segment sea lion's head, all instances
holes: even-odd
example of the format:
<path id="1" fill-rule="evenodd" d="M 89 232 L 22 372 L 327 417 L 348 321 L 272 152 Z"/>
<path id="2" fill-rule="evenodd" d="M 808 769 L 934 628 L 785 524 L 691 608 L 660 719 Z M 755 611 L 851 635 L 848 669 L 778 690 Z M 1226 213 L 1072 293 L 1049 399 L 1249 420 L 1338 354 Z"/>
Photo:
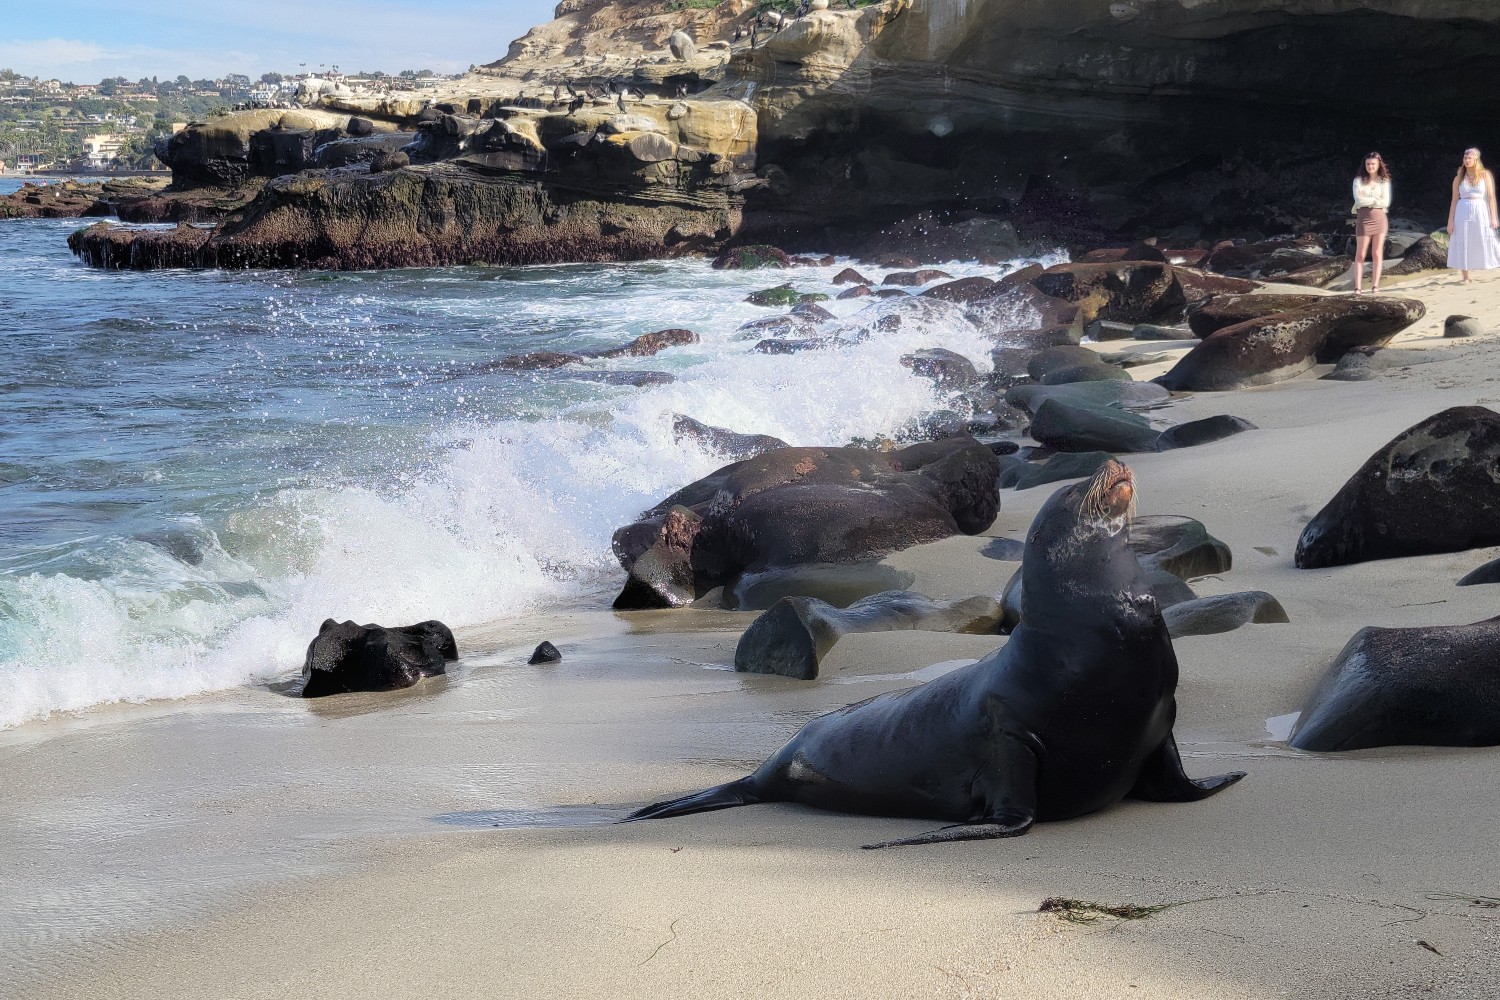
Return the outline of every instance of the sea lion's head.
<path id="1" fill-rule="evenodd" d="M 1140 563 L 1129 545 L 1129 523 L 1135 508 L 1135 480 L 1130 468 L 1111 458 L 1090 480 L 1059 489 L 1039 510 L 1028 533 L 1023 560 L 1023 621 L 1034 622 L 1042 618 L 1073 617 L 1091 610 L 1097 615 L 1102 600 L 1112 606 L 1137 603 L 1135 582 L 1141 573 Z"/>

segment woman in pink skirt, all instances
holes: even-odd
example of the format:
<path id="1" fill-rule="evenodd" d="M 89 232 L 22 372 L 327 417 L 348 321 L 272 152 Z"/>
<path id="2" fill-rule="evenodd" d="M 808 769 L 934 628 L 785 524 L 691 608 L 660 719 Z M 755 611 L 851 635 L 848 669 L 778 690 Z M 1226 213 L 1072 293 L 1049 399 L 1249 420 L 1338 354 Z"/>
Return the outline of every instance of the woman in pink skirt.
<path id="1" fill-rule="evenodd" d="M 1372 283 L 1373 291 L 1378 292 L 1381 278 L 1385 242 L 1388 231 L 1387 211 L 1391 203 L 1391 189 L 1390 172 L 1379 152 L 1371 152 L 1366 157 L 1360 175 L 1353 180 L 1356 250 L 1354 270 L 1354 287 L 1357 295 L 1363 292 L 1362 284 L 1364 263 L 1367 254 L 1373 249 Z"/>
<path id="2" fill-rule="evenodd" d="M 1478 148 L 1470 148 L 1464 152 L 1462 164 L 1452 184 L 1452 198 L 1447 228 L 1450 235 L 1447 263 L 1448 267 L 1461 270 L 1461 283 L 1471 284 L 1470 271 L 1500 268 L 1500 243 L 1495 230 L 1500 227 L 1500 214 L 1497 210 L 1496 186 L 1493 174 L 1485 168 Z"/>

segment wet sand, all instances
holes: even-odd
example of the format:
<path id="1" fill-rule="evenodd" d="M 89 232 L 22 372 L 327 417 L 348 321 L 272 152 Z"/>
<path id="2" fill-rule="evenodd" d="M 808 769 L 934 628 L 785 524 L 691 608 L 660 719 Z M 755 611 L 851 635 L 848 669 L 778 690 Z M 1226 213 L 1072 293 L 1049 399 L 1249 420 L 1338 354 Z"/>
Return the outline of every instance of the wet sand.
<path id="1" fill-rule="evenodd" d="M 728 669 L 738 633 L 754 616 L 720 612 L 574 613 L 458 635 L 467 655 L 453 676 L 407 692 L 304 702 L 267 689 L 97 711 L 0 733 L 9 815 L 0 825 L 1 944 L 9 959 L 3 995 L 22 997 L 734 996 L 1312 998 L 1491 997 L 1500 971 L 1500 875 L 1500 749 L 1393 748 L 1327 756 L 1290 751 L 1280 729 L 1345 641 L 1361 627 L 1466 623 L 1494 615 L 1500 588 L 1453 586 L 1457 577 L 1498 554 L 1490 549 L 1305 572 L 1291 566 L 1300 529 L 1377 447 L 1445 406 L 1500 403 L 1500 274 L 1463 289 L 1445 274 L 1388 286 L 1428 302 L 1428 317 L 1393 344 L 1415 364 L 1360 384 L 1316 380 L 1328 366 L 1281 386 L 1184 398 L 1154 414 L 1175 422 L 1229 412 L 1262 429 L 1198 448 L 1128 458 L 1140 481 L 1140 513 L 1192 515 L 1234 550 L 1234 570 L 1193 584 L 1201 595 L 1260 588 L 1278 597 L 1293 621 L 1180 640 L 1179 739 L 1190 774 L 1245 769 L 1247 779 L 1210 801 L 1188 805 L 1131 803 L 1072 822 L 1043 824 L 1021 839 L 867 853 L 858 847 L 935 825 L 768 805 L 623 827 L 609 823 L 635 805 L 744 774 L 814 714 L 918 680 L 996 648 L 1004 638 L 903 632 L 846 638 L 815 683 L 738 675 Z M 1019 537 L 1054 486 L 1002 493 L 1002 513 L 986 535 L 926 545 L 888 558 L 934 598 L 998 591 L 1017 564 L 984 555 L 990 537 Z M 1037 909 L 1047 896 L 1167 908 L 1142 919 L 1071 923 Z M 1443 342 L 1442 319 L 1453 312 L 1496 318 L 1489 337 Z M 542 637 L 562 648 L 562 663 L 531 668 L 524 659 Z M 1162 344 L 1109 344 L 1103 348 L 1160 351 Z"/>

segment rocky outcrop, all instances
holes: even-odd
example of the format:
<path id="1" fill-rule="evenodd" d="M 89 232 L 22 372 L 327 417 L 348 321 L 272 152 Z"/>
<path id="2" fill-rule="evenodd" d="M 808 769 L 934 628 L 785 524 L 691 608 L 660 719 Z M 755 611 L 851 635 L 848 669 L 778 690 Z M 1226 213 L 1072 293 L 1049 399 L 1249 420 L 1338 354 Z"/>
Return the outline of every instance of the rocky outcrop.
<path id="1" fill-rule="evenodd" d="M 742 573 L 814 563 L 851 563 L 959 533 L 974 534 L 989 526 L 998 511 L 998 462 L 990 449 L 971 438 L 953 438 L 887 452 L 858 448 L 784 448 L 730 465 L 676 492 L 613 535 L 613 550 L 629 578 L 615 605 L 620 608 L 682 606 L 738 578 Z"/>
<path id="2" fill-rule="evenodd" d="M 1295 563 L 1302 569 L 1345 565 L 1368 560 L 1458 551 L 1500 543 L 1500 485 L 1495 470 L 1500 467 L 1500 415 L 1485 407 L 1467 406 L 1446 409 L 1403 432 L 1368 459 L 1305 528 L 1296 546 Z"/>

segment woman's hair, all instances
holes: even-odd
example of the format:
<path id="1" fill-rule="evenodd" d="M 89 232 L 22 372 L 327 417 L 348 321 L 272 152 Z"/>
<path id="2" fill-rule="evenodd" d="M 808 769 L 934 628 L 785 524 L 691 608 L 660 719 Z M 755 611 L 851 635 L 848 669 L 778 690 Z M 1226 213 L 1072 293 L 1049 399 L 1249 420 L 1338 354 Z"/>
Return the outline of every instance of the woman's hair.
<path id="1" fill-rule="evenodd" d="M 1465 154 L 1472 151 L 1475 155 L 1475 178 L 1481 178 L 1485 175 L 1486 171 L 1482 158 L 1480 150 L 1476 147 L 1471 147 L 1465 150 Z M 1456 175 L 1459 179 L 1466 177 L 1466 168 L 1461 162 Z"/>
<path id="2" fill-rule="evenodd" d="M 1379 181 L 1390 181 L 1391 175 L 1388 166 L 1379 152 L 1369 152 L 1361 162 L 1361 166 L 1357 178 L 1361 183 L 1370 180 L 1366 167 L 1367 162 L 1372 159 L 1378 161 L 1375 179 Z"/>

